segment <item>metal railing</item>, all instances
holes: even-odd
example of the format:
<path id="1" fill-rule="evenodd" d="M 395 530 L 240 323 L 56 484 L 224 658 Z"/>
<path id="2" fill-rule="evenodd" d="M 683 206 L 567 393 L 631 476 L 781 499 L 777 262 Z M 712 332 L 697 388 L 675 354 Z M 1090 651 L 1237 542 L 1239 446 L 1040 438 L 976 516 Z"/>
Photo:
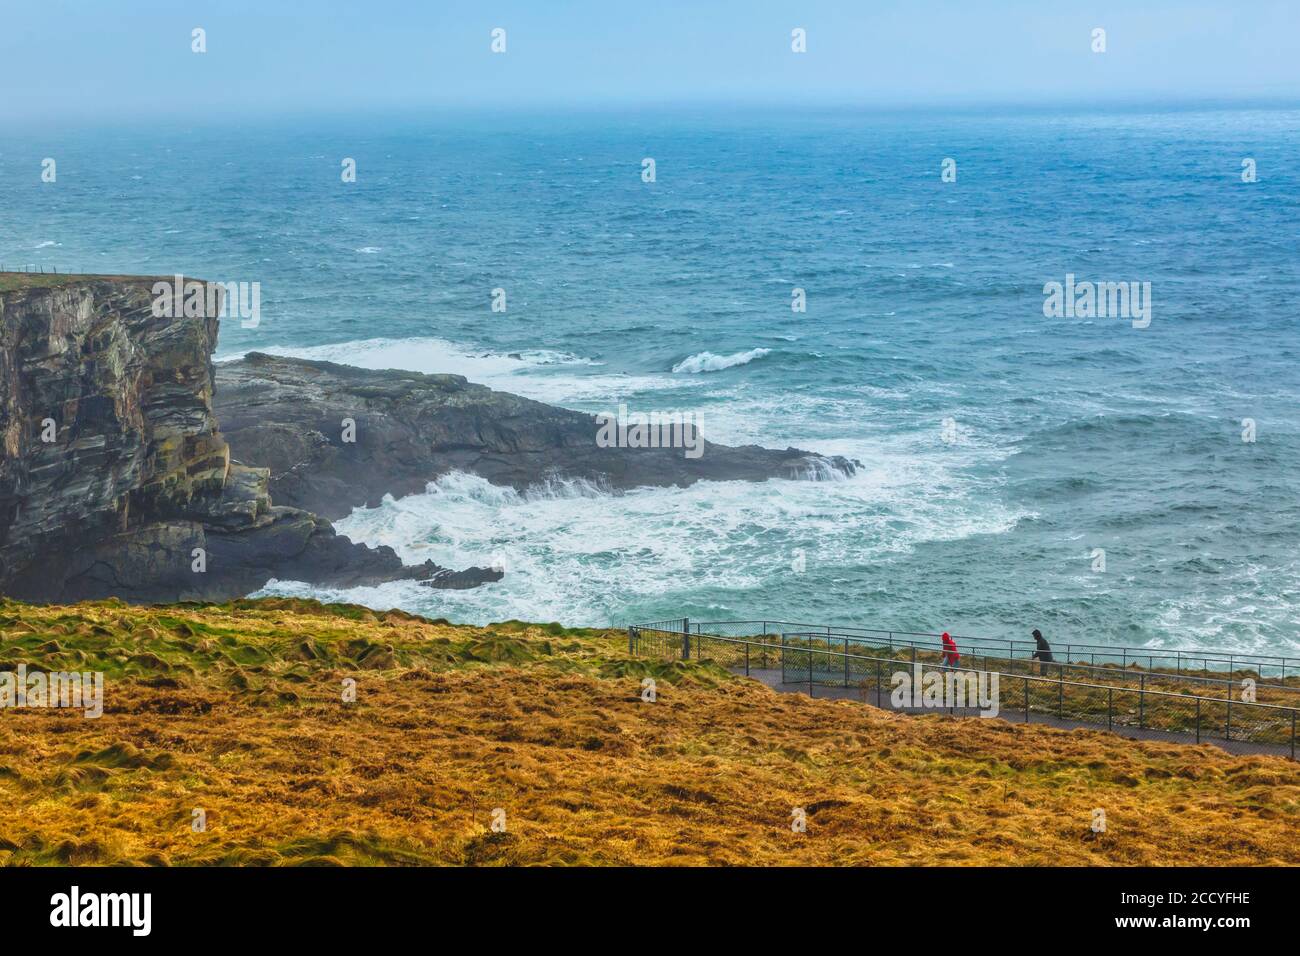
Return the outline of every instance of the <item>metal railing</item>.
<path id="1" fill-rule="evenodd" d="M 47 269 L 44 264 L 22 263 L 11 269 L 6 269 L 4 263 L 0 262 L 0 273 L 8 272 L 15 273 L 40 274 L 52 274 L 56 275 L 67 274 L 85 274 L 77 270 L 64 269 L 61 273 L 57 266 L 51 266 Z"/>
<path id="2" fill-rule="evenodd" d="M 1058 663 L 1086 663 L 1090 665 L 1144 666 L 1149 670 L 1163 669 L 1186 675 L 1252 672 L 1260 682 L 1269 681 L 1280 686 L 1289 679 L 1300 682 L 1300 656 L 1249 654 L 1190 648 L 1145 648 L 1070 642 L 1052 644 L 1052 653 Z M 688 622 L 692 632 L 734 637 L 815 631 L 862 641 L 873 646 L 879 641 L 886 647 L 939 648 L 940 635 L 935 633 L 768 620 L 738 620 L 731 621 Z M 962 650 L 1002 656 L 1008 659 L 1030 659 L 1038 648 L 1033 640 L 1011 638 L 1005 639 L 951 634 Z"/>
<path id="3" fill-rule="evenodd" d="M 1053 675 L 1088 682 L 1107 683 L 1128 687 L 1162 689 L 1197 696 L 1231 699 L 1249 688 L 1258 700 L 1286 706 L 1300 706 L 1300 683 L 1278 684 L 1242 676 L 1242 672 L 1221 672 L 1221 676 L 1209 677 L 1202 672 L 1194 673 L 1143 669 L 1134 665 L 1124 668 L 1114 665 L 1096 665 L 1063 661 L 1040 662 L 1031 658 L 1011 658 L 978 650 L 972 651 L 958 645 L 959 661 L 962 665 L 1008 674 Z M 884 656 L 915 662 L 919 660 L 938 662 L 945 652 L 941 642 L 888 644 L 864 638 L 819 631 L 810 632 L 848 653 Z"/>
<path id="4" fill-rule="evenodd" d="M 663 659 L 695 659 L 720 665 L 734 671 L 816 694 L 818 688 L 836 688 L 835 696 L 853 696 L 881 707 L 892 707 L 895 676 L 901 668 L 922 682 L 928 674 L 938 674 L 943 683 L 960 674 L 997 675 L 999 715 L 1006 719 L 1047 722 L 1058 726 L 1103 728 L 1135 738 L 1192 743 L 1211 742 L 1234 753 L 1266 753 L 1296 758 L 1298 707 L 1153 689 L 1145 684 L 1138 686 L 1067 679 L 1063 668 L 1049 674 L 1012 673 L 994 668 L 949 667 L 928 660 L 843 651 L 835 636 L 819 631 L 790 632 L 749 639 L 699 633 L 682 620 L 628 627 L 629 653 Z M 952 713 L 974 713 L 973 708 L 941 707 Z M 929 711 L 933 707 L 902 708 L 897 709 Z"/>

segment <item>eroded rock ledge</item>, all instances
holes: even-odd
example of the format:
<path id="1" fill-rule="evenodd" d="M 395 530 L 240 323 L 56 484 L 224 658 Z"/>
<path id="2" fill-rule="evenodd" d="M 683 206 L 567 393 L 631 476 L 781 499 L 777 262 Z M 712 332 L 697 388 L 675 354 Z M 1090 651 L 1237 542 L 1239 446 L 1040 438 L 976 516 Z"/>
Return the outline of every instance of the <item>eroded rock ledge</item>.
<path id="1" fill-rule="evenodd" d="M 406 567 L 390 548 L 368 548 L 336 534 L 329 521 L 302 509 L 273 505 L 268 470 L 234 463 L 212 408 L 213 378 L 210 357 L 217 337 L 217 319 L 155 317 L 151 277 L 0 275 L 0 593 L 28 601 L 61 602 L 116 596 L 132 601 L 227 600 L 256 590 L 273 577 L 341 588 L 401 579 L 428 580 L 436 586 L 462 586 L 502 576 L 486 568 L 452 573 L 431 563 Z"/>
<path id="2" fill-rule="evenodd" d="M 333 363 L 251 353 L 241 360 L 217 365 L 216 410 L 235 459 L 271 468 L 270 490 L 274 500 L 333 518 L 345 516 L 356 506 L 377 506 L 386 493 L 397 497 L 422 491 L 429 481 L 455 470 L 476 474 L 493 483 L 523 489 L 551 478 L 588 480 L 617 491 L 643 486 L 685 486 L 700 480 L 764 480 L 772 478 L 823 478 L 853 474 L 856 463 L 840 457 L 826 457 L 792 448 L 781 451 L 755 446 L 732 447 L 706 442 L 699 457 L 687 457 L 684 448 L 600 448 L 597 418 L 474 384 L 457 375 L 362 369 Z M 354 441 L 343 441 L 345 418 L 355 422 Z"/>
<path id="3" fill-rule="evenodd" d="M 257 354 L 213 368 L 218 319 L 186 316 L 179 302 L 168 317 L 154 314 L 155 283 L 171 285 L 172 277 L 0 275 L 0 594 L 29 601 L 65 602 L 114 596 L 138 603 L 231 599 L 255 591 L 274 577 L 339 588 L 415 579 L 438 588 L 466 588 L 502 578 L 500 570 L 404 565 L 392 548 L 368 548 L 336 533 L 330 522 L 357 507 L 424 490 L 428 482 L 457 469 L 521 489 L 553 478 L 590 480 L 612 490 L 717 480 L 836 477 L 853 473 L 856 463 L 789 448 L 729 447 L 705 442 L 700 457 L 689 457 L 684 448 L 600 448 L 596 418 L 472 384 L 460 376 L 372 370 Z M 344 419 L 353 421 L 355 441 L 344 441 Z"/>

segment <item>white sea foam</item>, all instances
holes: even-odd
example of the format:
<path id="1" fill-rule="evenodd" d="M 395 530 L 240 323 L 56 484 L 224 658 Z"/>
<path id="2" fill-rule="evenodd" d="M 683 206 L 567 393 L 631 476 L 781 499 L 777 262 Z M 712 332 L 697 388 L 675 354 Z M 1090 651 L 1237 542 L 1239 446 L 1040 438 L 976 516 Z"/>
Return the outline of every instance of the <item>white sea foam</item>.
<path id="1" fill-rule="evenodd" d="M 336 361 L 363 367 L 461 373 L 471 380 L 557 404 L 615 403 L 619 398 L 657 389 L 696 392 L 711 441 L 796 446 L 862 460 L 864 468 L 852 478 L 826 473 L 826 481 L 701 482 L 687 488 L 648 488 L 615 495 L 586 482 L 552 482 L 522 493 L 464 474 L 449 475 L 429 485 L 426 492 L 357 511 L 337 524 L 341 533 L 372 545 L 391 545 L 409 564 L 429 559 L 449 568 L 503 564 L 507 577 L 501 582 L 466 591 L 439 591 L 408 581 L 352 590 L 324 590 L 293 582 L 273 582 L 265 592 L 348 601 L 482 623 L 511 617 L 561 620 L 569 624 L 617 622 L 637 602 L 693 602 L 790 587 L 796 547 L 818 568 L 843 568 L 849 579 L 864 568 L 905 555 L 919 543 L 1007 531 L 1023 515 L 1003 503 L 998 490 L 968 476 L 968 466 L 987 459 L 991 450 L 973 443 L 936 450 L 934 433 L 899 439 L 895 430 L 873 425 L 896 395 L 865 389 L 849 402 L 802 391 L 767 396 L 711 376 L 611 375 L 589 359 L 557 351 L 489 352 L 427 337 L 401 340 L 378 339 L 299 349 L 264 349 L 273 353 Z"/>
<path id="2" fill-rule="evenodd" d="M 648 488 L 612 495 L 587 482 L 554 482 L 524 493 L 492 485 L 478 477 L 456 472 L 430 484 L 426 493 L 395 500 L 388 496 L 378 508 L 358 509 L 336 525 L 340 532 L 370 545 L 391 545 L 407 563 L 432 559 L 451 568 L 500 564 L 507 574 L 501 582 L 466 591 L 438 591 L 407 582 L 344 591 L 315 589 L 295 582 L 274 582 L 264 593 L 350 601 L 378 608 L 397 606 L 421 613 L 480 623 L 512 617 L 596 624 L 618 622 L 628 605 L 640 600 L 789 586 L 795 547 L 806 548 L 808 562 L 819 567 L 860 567 L 908 552 L 919 543 L 1007 531 L 1020 516 L 1000 505 L 973 500 L 964 481 L 922 459 L 896 457 L 874 461 L 852 478 L 836 481 L 700 482 L 688 488 Z"/>
<path id="3" fill-rule="evenodd" d="M 1249 564 L 1231 571 L 1227 580 L 1215 582 L 1215 586 L 1198 585 L 1177 598 L 1166 598 L 1155 610 L 1150 628 L 1161 636 L 1149 642 L 1152 647 L 1198 647 L 1229 651 L 1294 655 L 1300 651 L 1300 639 L 1284 637 L 1281 643 L 1269 633 L 1279 620 L 1292 630 L 1300 626 L 1300 617 L 1292 597 L 1300 588 L 1300 561 L 1278 566 Z"/>
<path id="4" fill-rule="evenodd" d="M 673 373 L 685 373 L 694 374 L 718 371 L 737 366 L 747 364 L 770 353 L 770 349 L 758 347 L 750 350 L 729 355 L 719 355 L 706 351 L 695 354 L 674 365 L 672 369 Z"/>
<path id="5" fill-rule="evenodd" d="M 598 368 L 602 363 L 563 351 L 536 349 L 503 353 L 472 348 L 430 336 L 400 339 L 373 339 L 306 347 L 268 347 L 258 350 L 268 354 L 336 362 L 369 369 L 398 369 L 429 374 L 447 373 L 463 375 L 471 381 L 552 404 L 605 407 L 638 392 L 683 387 L 667 375 L 641 376 L 593 372 L 573 374 L 583 368 Z M 233 352 L 217 356 L 216 362 L 233 361 L 247 353 Z"/>

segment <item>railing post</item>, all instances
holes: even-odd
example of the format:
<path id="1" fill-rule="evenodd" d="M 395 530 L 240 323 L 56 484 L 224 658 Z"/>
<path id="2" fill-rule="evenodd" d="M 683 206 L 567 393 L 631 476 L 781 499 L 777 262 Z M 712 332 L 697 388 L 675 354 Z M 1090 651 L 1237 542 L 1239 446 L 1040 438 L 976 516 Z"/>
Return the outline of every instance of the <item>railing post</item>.
<path id="1" fill-rule="evenodd" d="M 1204 718 L 1203 700 L 1215 700 L 1208 688 L 1220 682 L 1224 684 L 1225 717 L 1223 739 L 1232 741 L 1232 704 L 1238 699 L 1235 687 L 1238 663 L 1235 653 L 1216 660 L 1216 668 L 1210 669 L 1208 655 L 1202 655 L 1202 677 L 1195 676 L 1195 653 L 1190 654 L 1185 663 L 1181 649 L 1175 649 L 1175 673 L 1206 687 L 1205 693 L 1187 692 L 1195 701 L 1195 738 L 1198 745 L 1205 739 L 1202 729 Z M 852 661 L 856 641 L 866 646 L 870 643 L 863 635 L 855 636 L 847 631 L 841 635 L 841 651 L 831 651 L 836 629 L 833 625 L 807 625 L 816 629 L 805 635 L 806 646 L 797 648 L 808 654 L 807 670 L 808 692 L 814 697 L 818 681 L 815 666 L 816 646 L 815 635 L 820 631 L 827 644 L 822 651 L 827 657 L 827 686 L 834 686 L 830 680 L 831 657 L 839 652 L 843 662 L 841 669 L 842 684 L 846 689 L 854 686 L 855 677 Z M 893 631 L 882 632 L 872 630 L 876 640 L 879 633 L 886 633 L 890 650 L 888 656 L 865 655 L 864 660 L 875 660 L 876 706 L 884 708 L 884 664 L 886 660 L 894 663 L 910 660 L 913 667 L 924 665 L 920 658 L 922 651 L 920 638 L 903 635 L 899 649 L 906 648 L 910 651 L 900 659 L 893 654 Z M 693 630 L 691 618 L 680 618 L 681 633 L 681 660 L 702 660 L 704 635 L 702 623 L 696 623 Z M 1300 672 L 1300 658 L 1279 657 L 1272 658 L 1273 664 L 1261 664 L 1256 658 L 1244 659 L 1241 665 L 1243 674 L 1254 673 L 1260 681 L 1265 679 L 1264 670 L 1269 666 L 1278 667 L 1280 682 Z M 764 636 L 757 642 L 748 640 L 732 641 L 715 637 L 729 643 L 744 643 L 744 675 L 751 676 L 755 667 L 751 645 L 758 644 L 761 648 L 761 667 L 770 667 L 769 650 L 776 650 L 778 645 L 769 643 L 766 638 L 778 635 L 771 632 L 769 625 L 774 623 L 766 620 L 762 622 Z M 1003 670 L 1004 676 L 1009 677 L 1015 673 L 1017 640 L 1008 639 L 1008 658 L 1000 665 L 990 652 L 977 647 L 969 656 L 968 666 L 996 667 Z M 1131 648 L 1134 652 L 1133 664 L 1139 678 L 1139 729 L 1146 730 L 1146 679 L 1148 674 L 1160 677 L 1155 671 L 1155 653 L 1148 649 L 1146 670 L 1141 668 L 1140 648 Z M 1032 696 L 1029 681 L 1050 679 L 1044 664 L 1035 669 L 1033 660 L 1027 660 L 1023 683 L 1024 722 L 1032 723 Z M 652 639 L 645 650 L 649 654 L 663 654 L 671 645 L 672 631 L 668 626 L 665 622 L 660 629 L 651 628 Z M 639 656 L 643 650 L 643 629 L 641 625 L 626 624 L 628 656 Z M 1287 748 L 1292 757 L 1296 758 L 1300 705 L 1276 709 L 1291 709 L 1291 730 L 1289 740 L 1277 742 Z M 1065 674 L 1063 665 L 1057 664 L 1058 701 L 1057 718 L 1064 722 L 1064 694 Z M 1115 722 L 1114 685 L 1107 684 L 1107 729 L 1113 731 Z M 1094 669 L 1097 652 L 1084 645 L 1077 651 L 1072 643 L 1063 643 L 1066 657 L 1070 659 L 1087 650 Z M 779 635 L 782 673 L 790 679 L 791 662 L 785 659 L 785 635 L 782 631 Z M 872 669 L 864 667 L 861 700 L 869 700 L 866 682 Z M 1121 646 L 1121 668 L 1127 670 L 1129 648 Z M 1249 722 L 1243 729 L 1243 740 L 1252 739 L 1253 727 Z M 1001 642 L 1000 640 L 972 638 L 973 641 Z M 1221 663 L 1228 667 L 1227 674 L 1218 669 Z M 1102 651 L 1100 656 L 1111 656 L 1112 652 Z M 1162 652 L 1161 659 L 1167 661 L 1168 654 Z M 1215 737 L 1211 720 L 1211 740 Z M 1157 696 L 1162 696 L 1162 691 L 1157 687 Z M 850 628 L 853 632 L 865 630 Z"/>
<path id="2" fill-rule="evenodd" d="M 1139 709 L 1139 725 L 1140 729 L 1144 729 L 1145 713 L 1145 674 L 1140 674 Z"/>

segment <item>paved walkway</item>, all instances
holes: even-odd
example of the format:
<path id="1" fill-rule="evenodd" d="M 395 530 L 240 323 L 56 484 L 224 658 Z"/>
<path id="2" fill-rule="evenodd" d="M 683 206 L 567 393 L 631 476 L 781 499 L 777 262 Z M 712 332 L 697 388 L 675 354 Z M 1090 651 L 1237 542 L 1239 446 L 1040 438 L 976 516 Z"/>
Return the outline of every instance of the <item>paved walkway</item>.
<path id="1" fill-rule="evenodd" d="M 1066 729 L 1082 729 L 1108 731 L 1131 739 L 1190 744 L 1197 744 L 1194 734 L 1118 725 L 1108 728 L 1103 724 L 1059 718 L 1048 714 L 1030 713 L 1027 720 L 1024 710 L 1001 706 L 998 719 L 1019 723 L 1026 722 Z M 864 700 L 861 688 L 830 685 L 810 684 L 806 681 L 785 684 L 782 670 L 751 668 L 748 676 L 779 692 L 808 694 L 819 699 L 848 699 L 876 707 L 876 694 L 873 688 Z M 1230 753 L 1240 755 L 1260 754 L 1292 757 L 1290 745 L 1218 739 L 1203 735 L 1199 743 L 1213 745 Z M 979 716 L 979 708 L 961 708 L 938 710 L 931 708 L 893 708 L 887 689 L 880 696 L 880 708 L 905 713 L 936 713 L 969 717 Z M 745 669 L 732 667 L 733 672 L 744 675 Z"/>

